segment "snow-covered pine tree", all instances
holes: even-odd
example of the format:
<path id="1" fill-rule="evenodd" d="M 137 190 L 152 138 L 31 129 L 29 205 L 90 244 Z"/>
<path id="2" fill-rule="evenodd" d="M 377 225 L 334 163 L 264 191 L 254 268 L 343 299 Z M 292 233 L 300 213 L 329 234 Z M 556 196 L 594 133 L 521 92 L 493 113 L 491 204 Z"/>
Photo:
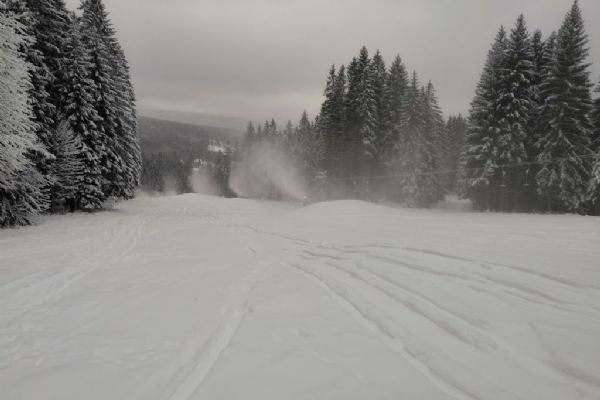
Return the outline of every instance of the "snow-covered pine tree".
<path id="1" fill-rule="evenodd" d="M 446 124 L 446 130 L 447 154 L 442 168 L 448 171 L 448 190 L 451 192 L 457 192 L 457 191 L 461 154 L 464 148 L 465 138 L 467 127 L 467 120 L 460 114 L 457 116 L 450 116 Z"/>
<path id="2" fill-rule="evenodd" d="M 265 120 L 262 131 L 262 135 L 260 139 L 260 141 L 270 141 L 271 139 L 271 135 L 272 131 L 270 123 L 268 120 Z"/>
<path id="3" fill-rule="evenodd" d="M 594 104 L 591 116 L 594 131 L 593 140 L 593 148 L 596 153 L 600 152 L 600 82 L 596 89 L 597 97 L 594 102 Z"/>
<path id="4" fill-rule="evenodd" d="M 395 150 L 394 172 L 398 177 L 396 184 L 398 189 L 397 199 L 410 207 L 424 207 L 440 200 L 441 191 L 436 176 L 432 173 L 435 169 L 435 156 L 430 138 L 427 132 L 427 100 L 424 88 L 419 88 L 418 78 L 415 71 L 406 95 L 404 109 L 398 129 L 398 139 Z"/>
<path id="5" fill-rule="evenodd" d="M 295 162 L 306 182 L 309 183 L 314 179 L 322 163 L 323 151 L 324 147 L 322 144 L 322 136 L 311 122 L 306 111 L 304 111 L 294 134 L 294 156 Z"/>
<path id="6" fill-rule="evenodd" d="M 386 163 L 389 162 L 389 158 L 393 154 L 392 150 L 397 139 L 397 127 L 400 122 L 402 116 L 405 103 L 405 98 L 408 87 L 408 75 L 405 67 L 399 55 L 394 60 L 390 67 L 385 88 L 385 107 L 386 113 L 384 121 L 384 126 L 385 134 L 382 141 L 381 147 L 386 148 Z"/>
<path id="7" fill-rule="evenodd" d="M 535 83 L 536 75 L 533 50 L 523 15 L 520 15 L 509 37 L 500 75 L 498 101 L 495 107 L 500 113 L 499 127 L 496 151 L 500 165 L 509 165 L 520 164 L 528 161 L 527 146 L 530 142 L 532 148 L 533 127 L 531 123 L 535 116 L 537 100 Z M 507 186 L 501 193 L 501 208 L 505 211 L 512 211 L 523 208 L 527 167 L 511 167 L 503 169 L 504 176 L 503 186 Z"/>
<path id="8" fill-rule="evenodd" d="M 64 84 L 65 76 L 65 65 L 67 57 L 66 53 L 70 21 L 70 17 L 63 0 L 26 0 L 27 6 L 32 13 L 34 21 L 33 32 L 35 39 L 33 47 L 41 57 L 41 61 L 47 70 L 47 77 L 45 70 L 38 68 L 34 69 L 33 73 L 42 73 L 41 77 L 35 77 L 31 80 L 39 85 L 46 84 L 39 88 L 40 92 L 33 97 L 47 103 L 38 105 L 44 114 L 42 118 L 36 121 L 39 125 L 38 136 L 41 142 L 48 150 L 52 148 L 53 137 L 63 110 L 65 98 L 67 91 Z M 37 158 L 36 163 L 41 172 L 48 177 L 50 182 L 54 179 L 49 173 L 52 166 L 52 158 Z M 44 92 L 48 93 L 46 98 Z"/>
<path id="9" fill-rule="evenodd" d="M 537 131 L 542 129 L 540 121 L 541 116 L 546 99 L 549 94 L 543 90 L 542 85 L 550 76 L 552 67 L 555 59 L 557 42 L 557 32 L 552 32 L 548 38 L 544 41 L 541 60 L 537 59 L 538 64 L 537 64 L 536 68 L 538 72 L 537 82 L 538 108 L 536 113 L 535 126 L 536 131 L 535 136 L 536 142 L 541 137 L 543 132 Z"/>
<path id="10" fill-rule="evenodd" d="M 103 192 L 103 181 L 100 163 L 105 157 L 105 140 L 102 136 L 102 121 L 95 107 L 95 100 L 101 97 L 99 90 L 91 76 L 92 63 L 91 56 L 82 43 L 81 25 L 73 14 L 69 35 L 67 54 L 65 85 L 67 89 L 63 119 L 69 123 L 70 130 L 75 137 L 76 147 L 81 153 L 80 159 L 82 159 L 85 166 L 81 172 L 81 183 L 75 199 L 75 207 L 87 211 L 95 210 L 101 208 L 106 198 Z M 57 170 L 63 168 L 59 166 Z"/>
<path id="11" fill-rule="evenodd" d="M 39 143 L 36 135 L 29 95 L 31 84 L 29 73 L 31 66 L 25 59 L 21 50 L 29 45 L 32 38 L 26 34 L 23 26 L 6 6 L 0 3 L 0 227 L 31 224 L 38 214 L 46 209 L 47 193 L 44 189 L 48 182 L 38 171 L 30 158 L 31 153 L 47 155 L 44 147 Z"/>
<path id="12" fill-rule="evenodd" d="M 279 141 L 278 140 L 280 135 L 279 134 L 278 126 L 275 120 L 272 117 L 269 127 L 270 131 L 269 136 L 270 134 L 271 139 L 274 143 Z"/>
<path id="13" fill-rule="evenodd" d="M 348 177 L 349 191 L 350 195 L 364 197 L 368 191 L 366 180 L 359 180 L 368 171 L 369 161 L 366 150 L 374 133 L 377 121 L 376 116 L 376 105 L 374 81 L 374 75 L 371 58 L 369 56 L 367 48 L 363 47 L 360 52 L 359 57 L 354 59 L 348 69 L 348 91 L 346 100 L 347 104 L 348 134 L 344 173 Z"/>
<path id="14" fill-rule="evenodd" d="M 63 86 L 65 51 L 65 33 L 68 29 L 69 19 L 63 0 L 10 0 L 6 2 L 8 9 L 15 13 L 26 34 L 31 36 L 33 40 L 21 46 L 20 50 L 31 67 L 30 71 L 31 83 L 29 95 L 38 138 L 41 145 L 41 150 L 28 154 L 48 183 L 45 190 L 47 194 L 43 196 L 44 202 L 40 199 L 42 208 L 48 212 L 50 208 L 50 199 L 49 192 L 52 179 L 50 171 L 54 157 L 49 151 L 56 126 L 56 122 L 63 104 L 64 96 L 66 92 Z"/>
<path id="15" fill-rule="evenodd" d="M 82 41 L 90 53 L 91 59 L 90 73 L 95 85 L 98 89 L 97 96 L 94 100 L 96 110 L 101 119 L 98 129 L 103 139 L 104 153 L 99 162 L 103 179 L 103 192 L 105 196 L 123 199 L 130 198 L 138 182 L 141 162 L 139 154 L 139 146 L 136 129 L 135 101 L 124 54 L 116 38 L 116 34 L 109 19 L 102 0 L 83 0 L 81 7 L 82 13 L 81 22 L 83 35 Z"/>
<path id="16" fill-rule="evenodd" d="M 327 80 L 326 87 L 324 93 L 325 99 L 322 105 L 318 121 L 318 129 L 323 139 L 324 152 L 322 169 L 326 171 L 328 176 L 332 178 L 341 176 L 343 168 L 343 156 L 345 153 L 345 148 L 344 139 L 347 133 L 346 128 L 346 72 L 345 67 L 343 64 L 336 73 L 335 65 L 331 67 Z"/>
<path id="17" fill-rule="evenodd" d="M 264 139 L 264 135 L 262 125 L 259 123 L 256 129 L 256 141 L 261 141 Z"/>
<path id="18" fill-rule="evenodd" d="M 545 43 L 543 39 L 543 35 L 541 30 L 536 29 L 531 37 L 531 49 L 533 56 L 533 63 L 535 74 L 533 84 L 535 85 L 540 83 L 543 75 L 544 65 L 544 61 Z"/>
<path id="19" fill-rule="evenodd" d="M 36 15 L 30 9 L 28 5 L 29 0 L 9 0 L 7 3 L 7 10 L 13 13 L 22 27 L 23 32 L 32 38 L 32 40 L 23 42 L 20 47 L 20 51 L 26 60 L 30 65 L 30 70 L 31 84 L 29 92 L 34 121 L 36 125 L 36 133 L 39 138 L 49 141 L 52 136 L 54 122 L 53 118 L 56 114 L 56 110 L 50 99 L 47 89 L 50 83 L 54 78 L 50 71 L 48 66 L 45 61 L 45 55 L 38 46 L 36 38 L 38 21 Z M 47 170 L 51 160 L 38 155 L 35 159 L 41 170 Z"/>
<path id="20" fill-rule="evenodd" d="M 498 197 L 499 187 L 502 181 L 502 172 L 499 167 L 500 163 L 499 155 L 497 151 L 497 140 L 500 129 L 500 121 L 503 117 L 496 108 L 498 101 L 501 76 L 507 44 L 506 32 L 504 28 L 500 27 L 490 50 L 479 81 L 468 119 L 468 128 L 461 162 L 464 173 L 461 177 L 461 193 L 473 202 L 475 208 L 479 210 L 495 210 L 499 209 Z"/>
<path id="21" fill-rule="evenodd" d="M 245 152 L 253 146 L 257 139 L 257 133 L 255 128 L 252 122 L 249 122 L 245 133 L 244 136 L 242 144 L 243 151 Z"/>
<path id="22" fill-rule="evenodd" d="M 385 97 L 387 77 L 387 69 L 383 57 L 378 49 L 372 59 L 373 88 L 375 103 L 375 124 L 370 138 L 366 138 L 368 142 L 367 147 L 368 158 L 370 159 L 370 167 L 366 172 L 371 175 L 381 175 L 384 171 L 384 167 L 386 147 L 385 134 L 385 119 L 387 114 Z"/>
<path id="23" fill-rule="evenodd" d="M 119 147 L 120 155 L 123 160 L 124 174 L 125 179 L 124 184 L 120 189 L 119 197 L 123 199 L 130 199 L 134 197 L 136 188 L 138 187 L 142 169 L 141 158 L 141 150 L 138 135 L 138 125 L 135 94 L 131 80 L 128 62 L 124 52 L 122 48 L 114 36 L 111 41 L 111 51 L 114 55 L 112 66 L 117 83 L 117 91 L 119 95 L 116 100 L 118 104 L 117 127 L 117 136 L 119 140 Z"/>
<path id="24" fill-rule="evenodd" d="M 544 135 L 538 141 L 539 154 L 536 160 L 542 165 L 536 176 L 538 192 L 545 200 L 549 211 L 555 210 L 573 212 L 580 210 L 587 197 L 591 170 L 589 155 L 593 153 L 592 146 L 592 128 L 589 116 L 592 108 L 590 75 L 587 61 L 588 53 L 588 39 L 578 2 L 576 0 L 568 13 L 558 34 L 556 44 L 556 51 L 549 75 L 542 84 L 542 91 L 545 101 L 540 121 L 540 128 Z"/>
<path id="25" fill-rule="evenodd" d="M 448 146 L 445 129 L 445 124 L 442 113 L 433 83 L 430 80 L 425 90 L 425 114 L 427 142 L 430 147 L 429 151 L 434 155 L 434 161 L 433 170 L 439 170 L 447 157 L 448 150 Z M 437 174 L 436 179 L 439 184 L 438 188 L 440 191 L 439 195 L 442 199 L 445 193 L 445 189 L 448 185 L 449 178 L 447 174 Z"/>
<path id="26" fill-rule="evenodd" d="M 74 133 L 69 122 L 65 120 L 60 123 L 55 131 L 51 151 L 55 155 L 56 159 L 52 166 L 52 174 L 54 178 L 54 183 L 51 191 L 53 211 L 62 212 L 66 210 L 74 211 L 80 198 L 84 181 L 86 167 L 84 146 L 80 136 Z"/>
<path id="27" fill-rule="evenodd" d="M 337 145 L 338 139 L 336 128 L 335 91 L 337 77 L 335 64 L 330 69 L 326 82 L 325 89 L 323 94 L 325 98 L 321 106 L 320 113 L 320 117 L 318 129 L 323 135 L 325 144 L 323 167 L 330 177 L 335 175 L 335 171 L 339 169 L 339 158 Z"/>
<path id="28" fill-rule="evenodd" d="M 284 138 L 288 139 L 291 138 L 294 132 L 294 128 L 292 123 L 291 120 L 288 120 L 284 129 L 283 134 Z"/>
<path id="29" fill-rule="evenodd" d="M 589 193 L 590 212 L 595 215 L 600 215 L 600 97 L 597 97 L 594 103 L 592 114 L 592 121 L 594 129 L 592 148 L 596 155 L 592 176 Z M 595 91 L 600 95 L 600 83 Z"/>

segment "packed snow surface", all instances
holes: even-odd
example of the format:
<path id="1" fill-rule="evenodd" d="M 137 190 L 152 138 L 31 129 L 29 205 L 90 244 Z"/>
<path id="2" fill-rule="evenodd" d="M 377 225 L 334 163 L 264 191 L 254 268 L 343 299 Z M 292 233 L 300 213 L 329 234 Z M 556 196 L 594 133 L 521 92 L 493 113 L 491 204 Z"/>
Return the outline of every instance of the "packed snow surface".
<path id="1" fill-rule="evenodd" d="M 587 217 L 466 213 L 451 206 L 441 210 L 406 210 L 350 201 L 315 204 L 304 209 L 297 205 L 188 195 L 168 198 L 139 198 L 105 214 L 52 217 L 39 226 L 0 232 L 0 399 L 5 400 L 159 399 L 163 400 L 370 399 L 500 399 L 600 399 L 600 219 Z"/>

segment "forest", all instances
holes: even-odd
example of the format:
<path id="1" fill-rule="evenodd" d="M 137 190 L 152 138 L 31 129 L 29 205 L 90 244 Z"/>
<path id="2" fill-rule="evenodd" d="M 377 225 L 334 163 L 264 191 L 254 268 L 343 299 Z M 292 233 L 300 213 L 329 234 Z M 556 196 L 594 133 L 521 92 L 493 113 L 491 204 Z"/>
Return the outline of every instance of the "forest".
<path id="1" fill-rule="evenodd" d="M 289 123 L 281 133 L 273 120 L 256 127 L 251 124 L 246 133 L 242 153 L 265 142 L 277 146 L 297 166 L 303 178 L 320 199 L 353 198 L 375 201 L 393 201 L 412 207 L 426 207 L 453 193 L 471 200 L 476 210 L 600 214 L 600 98 L 593 101 L 594 87 L 590 75 L 588 39 L 579 5 L 576 1 L 558 30 L 545 37 L 539 29 L 530 34 L 523 15 L 519 16 L 510 32 L 501 26 L 489 51 L 468 116 L 450 116 L 445 120 L 432 82 L 422 85 L 416 72 L 410 73 L 398 55 L 388 69 L 379 50 L 371 58 L 366 47 L 347 66 L 331 67 L 327 80 L 320 114 L 312 121 L 304 114 L 296 129 Z M 269 188 L 259 195 L 265 197 L 277 197 L 282 195 Z M 264 179 L 267 171 L 259 169 L 254 176 L 257 180 Z"/>
<path id="2" fill-rule="evenodd" d="M 34 223 L 40 214 L 80 210 L 88 212 L 103 209 L 116 200 L 134 198 L 142 167 L 138 136 L 135 97 L 126 56 L 101 0 L 82 0 L 78 15 L 69 11 L 62 0 L 10 0 L 0 2 L 0 226 L 24 225 Z"/>
<path id="3" fill-rule="evenodd" d="M 0 3 L 0 60 L 0 227 L 34 223 L 40 214 L 101 210 L 115 201 L 133 198 L 141 180 L 145 188 L 162 192 L 166 177 L 177 179 L 177 192 L 190 192 L 194 158 L 204 159 L 217 193 L 230 197 L 236 195 L 258 198 L 319 201 L 351 198 L 377 202 L 394 202 L 410 207 L 429 207 L 452 193 L 472 201 L 475 209 L 483 211 L 600 214 L 600 100 L 590 74 L 588 38 L 578 1 L 574 3 L 558 30 L 545 36 L 539 29 L 531 33 L 522 14 L 509 31 L 500 27 L 488 53 L 468 115 L 444 116 L 433 82 L 423 82 L 416 71 L 411 72 L 398 54 L 388 67 L 380 51 L 371 54 L 365 46 L 347 65 L 331 66 L 326 81 L 321 110 L 312 120 L 305 111 L 296 125 L 278 126 L 274 119 L 260 124 L 250 123 L 242 140 L 222 143 L 220 154 L 158 154 L 140 149 L 136 102 L 127 59 L 101 0 L 82 0 L 78 14 L 67 10 L 62 0 L 12 0 Z"/>

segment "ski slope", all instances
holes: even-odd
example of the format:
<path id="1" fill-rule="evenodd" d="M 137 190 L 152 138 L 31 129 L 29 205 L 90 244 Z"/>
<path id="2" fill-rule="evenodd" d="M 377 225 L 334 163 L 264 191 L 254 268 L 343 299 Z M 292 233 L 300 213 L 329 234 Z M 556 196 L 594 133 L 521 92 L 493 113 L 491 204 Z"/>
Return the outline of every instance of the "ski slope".
<path id="1" fill-rule="evenodd" d="M 0 232 L 0 399 L 5 400 L 92 400 L 121 399 L 134 400 L 399 399 L 431 400 L 518 399 L 600 399 L 600 219 L 591 217 L 483 214 L 446 210 L 405 210 L 352 201 L 315 204 L 305 208 L 288 204 L 187 195 L 167 198 L 138 198 L 110 212 L 49 218 L 42 226 Z"/>

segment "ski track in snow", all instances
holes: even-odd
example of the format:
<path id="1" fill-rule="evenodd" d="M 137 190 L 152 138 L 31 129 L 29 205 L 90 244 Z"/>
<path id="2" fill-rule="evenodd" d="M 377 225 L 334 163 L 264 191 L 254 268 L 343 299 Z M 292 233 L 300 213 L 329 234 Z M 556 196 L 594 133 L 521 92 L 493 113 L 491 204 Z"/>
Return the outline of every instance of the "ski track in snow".
<path id="1" fill-rule="evenodd" d="M 391 224 L 397 220 L 421 230 L 422 224 L 446 228 L 444 218 L 456 218 L 451 229 L 462 216 L 388 209 L 357 202 L 338 204 L 351 214 L 338 214 L 313 208 L 301 209 L 276 203 L 218 199 L 193 195 L 161 199 L 137 199 L 117 211 L 99 215 L 52 218 L 43 226 L 0 232 L 0 386 L 11 399 L 38 399 L 41 392 L 58 399 L 95 398 L 195 400 L 220 392 L 215 383 L 225 379 L 240 353 L 255 340 L 245 336 L 245 325 L 255 319 L 262 309 L 256 304 L 274 271 L 291 281 L 304 279 L 343 312 L 336 317 L 346 320 L 419 374 L 425 383 L 412 382 L 416 394 L 427 381 L 442 398 L 458 400 L 559 399 L 594 399 L 600 397 L 600 350 L 593 347 L 600 330 L 600 285 L 591 264 L 598 254 L 584 243 L 578 248 L 546 248 L 558 258 L 552 268 L 539 267 L 548 259 L 520 247 L 503 257 L 448 251 L 444 236 L 427 244 Z M 318 363 L 350 371 L 357 367 L 332 350 L 316 349 L 316 338 L 290 320 L 293 330 L 305 343 L 300 347 Z M 71 377 L 55 372 L 72 365 L 73 370 L 100 367 L 115 371 L 110 383 L 94 370 L 69 392 L 60 391 Z M 275 337 L 279 346 L 290 346 L 280 357 L 292 357 L 298 348 L 266 330 L 259 337 Z M 580 264 L 577 274 L 559 266 L 570 259 L 560 252 L 572 252 Z M 341 389 L 338 396 L 328 397 L 315 391 L 310 398 L 356 398 Z M 487 218 L 498 222 L 495 216 L 464 214 L 471 224 Z M 487 246 L 508 239 L 492 230 Z M 581 236 L 600 234 L 599 229 L 587 224 Z M 346 224 L 353 218 L 360 220 L 358 235 Z M 98 384 L 99 392 L 86 392 L 86 383 Z M 560 232 L 550 239 L 557 243 L 569 237 Z M 258 400 L 250 386 L 243 397 Z M 575 217 L 560 222 L 580 226 Z M 285 393 L 287 398 L 308 398 L 296 393 Z M 523 233 L 523 237 L 538 238 L 539 234 Z M 505 242 L 507 250 L 520 243 Z M 364 380 L 364 372 L 350 375 Z M 322 229 L 311 229 L 323 219 Z M 372 241 L 380 233 L 381 242 Z"/>

